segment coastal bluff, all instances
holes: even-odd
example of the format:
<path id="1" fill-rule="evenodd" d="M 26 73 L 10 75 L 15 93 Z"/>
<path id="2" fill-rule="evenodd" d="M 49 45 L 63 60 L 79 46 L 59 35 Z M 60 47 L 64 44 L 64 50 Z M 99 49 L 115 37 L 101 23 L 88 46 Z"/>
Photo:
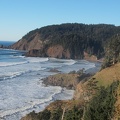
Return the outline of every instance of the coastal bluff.
<path id="1" fill-rule="evenodd" d="M 113 36 L 116 34 L 120 33 L 120 27 L 117 27 L 113 25 L 105 24 L 99 24 L 93 25 L 74 23 L 67 23 L 65 24 L 55 25 L 51 25 L 47 26 L 37 29 L 31 31 L 25 35 L 17 42 L 9 47 L 9 48 L 19 50 L 23 50 L 27 51 L 26 56 L 41 57 L 52 57 L 56 58 L 75 59 L 85 59 L 96 60 L 104 57 L 105 52 L 105 48 L 107 43 L 111 38 Z"/>

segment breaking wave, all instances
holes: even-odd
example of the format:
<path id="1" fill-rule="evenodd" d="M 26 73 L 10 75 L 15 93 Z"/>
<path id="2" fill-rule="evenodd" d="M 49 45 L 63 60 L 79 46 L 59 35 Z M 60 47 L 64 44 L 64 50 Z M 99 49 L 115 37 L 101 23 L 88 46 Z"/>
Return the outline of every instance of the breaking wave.
<path id="1" fill-rule="evenodd" d="M 81 61 L 69 59 L 71 60 L 65 59 L 48 58 L 32 57 L 28 57 L 22 56 L 22 52 L 17 51 L 5 50 L 0 50 L 0 101 L 0 120 L 2 119 L 7 120 L 17 120 L 19 119 L 26 114 L 34 110 L 37 111 L 43 110 L 45 106 L 49 104 L 51 102 L 57 99 L 67 99 L 72 98 L 73 92 L 73 91 L 66 90 L 66 92 L 65 93 L 61 87 L 54 87 L 50 86 L 46 87 L 42 85 L 41 78 L 43 78 L 56 73 L 53 73 L 49 72 L 49 69 L 54 69 L 54 68 L 62 72 L 68 72 L 72 70 L 78 70 L 82 68 L 84 68 L 88 69 L 96 66 L 94 65 L 96 64 L 85 61 L 79 60 Z"/>

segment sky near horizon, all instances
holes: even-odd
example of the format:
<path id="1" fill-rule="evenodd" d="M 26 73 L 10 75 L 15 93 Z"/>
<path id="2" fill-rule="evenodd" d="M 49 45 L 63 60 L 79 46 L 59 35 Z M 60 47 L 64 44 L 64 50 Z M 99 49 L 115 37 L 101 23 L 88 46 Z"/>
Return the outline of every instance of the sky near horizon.
<path id="1" fill-rule="evenodd" d="M 95 24 L 103 23 L 108 24 L 113 24 L 117 26 L 120 26 L 120 12 L 119 14 L 120 8 L 120 0 L 0 0 L 0 40 L 5 41 L 16 41 L 20 39 L 27 33 L 32 30 L 45 26 L 54 24 L 71 23 L 76 23 Z"/>

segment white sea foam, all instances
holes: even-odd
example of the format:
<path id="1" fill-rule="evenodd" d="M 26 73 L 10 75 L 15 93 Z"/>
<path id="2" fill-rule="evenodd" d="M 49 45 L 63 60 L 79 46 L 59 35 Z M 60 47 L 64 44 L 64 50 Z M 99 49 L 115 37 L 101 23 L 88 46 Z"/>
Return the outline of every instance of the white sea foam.
<path id="1" fill-rule="evenodd" d="M 25 58 L 25 61 L 23 62 L 0 62 L 0 67 L 12 66 L 17 65 L 29 63 L 29 62 L 33 63 L 37 62 L 35 63 L 40 62 L 44 62 L 50 60 L 47 58 L 32 58 L 34 57 L 30 58 L 26 58 L 22 56 L 20 56 L 18 57 Z"/>
<path id="2" fill-rule="evenodd" d="M 72 65 L 76 63 L 76 61 L 74 60 L 67 60 L 67 62 L 66 60 L 64 64 L 67 65 Z"/>
<path id="3" fill-rule="evenodd" d="M 10 55 L 10 57 L 15 58 L 25 58 L 25 56 L 21 55 L 17 56 L 13 55 Z"/>
<path id="4" fill-rule="evenodd" d="M 76 63 L 76 61 L 71 59 L 62 59 L 52 58 L 48 58 L 52 61 L 62 63 L 65 65 L 72 65 Z"/>
<path id="5" fill-rule="evenodd" d="M 48 72 L 50 68 L 55 68 L 62 72 L 68 72 L 72 70 L 78 70 L 84 67 L 86 71 L 88 69 L 96 66 L 94 65 L 96 64 L 85 61 L 70 60 L 62 59 L 50 58 L 28 57 L 20 56 L 21 54 L 17 55 L 19 56 L 8 55 L 10 56 L 0 56 L 2 59 L 0 63 L 0 119 L 4 118 L 4 120 L 18 120 L 24 115 L 34 110 L 38 112 L 39 111 L 43 109 L 48 104 L 52 101 L 58 99 L 68 99 L 72 98 L 73 92 L 74 91 L 64 90 L 59 87 L 54 87 L 50 86 L 46 87 L 42 85 L 40 79 L 49 76 L 47 75 L 56 74 L 54 73 Z M 10 50 L 6 51 L 9 52 L 9 51 Z"/>
<path id="6" fill-rule="evenodd" d="M 0 62 L 0 67 L 13 66 L 17 65 L 24 64 L 28 63 L 28 61 L 23 61 L 25 62 Z"/>
<path id="7" fill-rule="evenodd" d="M 34 99 L 32 100 L 31 98 L 31 101 L 26 102 L 28 105 L 20 107 L 20 108 L 13 109 L 9 109 L 5 111 L 1 110 L 0 113 L 0 117 L 3 118 L 6 116 L 9 116 L 13 114 L 17 114 L 19 112 L 23 112 L 27 110 L 35 108 L 35 106 L 45 103 L 51 101 L 53 101 L 53 96 L 56 94 L 61 93 L 62 89 L 62 88 L 59 87 L 55 90 L 57 90 L 55 93 L 48 98 L 46 99 Z"/>
<path id="8" fill-rule="evenodd" d="M 27 58 L 26 56 L 26 60 L 30 62 L 34 62 L 32 63 L 37 62 L 45 62 L 49 60 L 48 58 L 44 58 L 36 57 L 29 57 Z"/>

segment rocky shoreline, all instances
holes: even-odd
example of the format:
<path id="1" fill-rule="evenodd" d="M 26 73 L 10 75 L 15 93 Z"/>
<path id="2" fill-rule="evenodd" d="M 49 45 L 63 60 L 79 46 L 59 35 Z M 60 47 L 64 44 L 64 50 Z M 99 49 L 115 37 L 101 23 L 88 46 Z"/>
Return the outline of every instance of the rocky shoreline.
<path id="1" fill-rule="evenodd" d="M 71 90 L 75 90 L 77 85 L 80 81 L 84 80 L 92 76 L 93 75 L 84 73 L 80 75 L 76 73 L 72 74 L 74 73 L 65 73 L 67 74 L 63 73 L 62 74 L 60 73 L 59 73 L 55 75 L 52 75 L 43 79 L 43 85 L 44 83 L 47 87 L 48 85 L 55 86 L 59 86 L 64 87 Z"/>
<path id="2" fill-rule="evenodd" d="M 81 95 L 83 94 L 83 92 L 81 88 L 81 82 L 84 82 L 91 78 L 94 74 L 95 70 L 97 73 L 96 68 L 97 70 L 99 66 L 95 66 L 97 67 L 90 69 L 85 72 L 82 71 L 84 70 L 80 70 L 75 72 L 76 71 L 72 71 L 69 73 L 58 73 L 54 75 L 49 76 L 43 79 L 43 84 L 47 86 L 59 86 L 67 88 L 65 89 L 70 89 L 75 90 L 75 92 L 73 98 L 74 99 L 68 100 L 58 100 L 51 103 L 41 112 L 39 113 L 35 113 L 34 111 L 28 114 L 20 120 L 32 120 L 32 118 L 35 118 L 35 120 L 39 120 L 38 119 L 39 114 L 43 114 L 45 110 L 48 110 L 52 112 L 53 111 L 57 109 L 57 108 L 61 108 L 66 107 L 67 109 L 71 109 L 75 106 L 79 106 L 84 104 L 83 101 L 83 99 L 81 99 Z M 53 70 L 54 71 L 58 72 L 59 71 Z M 87 72 L 92 71 L 89 73 Z M 80 92 L 81 90 L 81 93 Z"/>

